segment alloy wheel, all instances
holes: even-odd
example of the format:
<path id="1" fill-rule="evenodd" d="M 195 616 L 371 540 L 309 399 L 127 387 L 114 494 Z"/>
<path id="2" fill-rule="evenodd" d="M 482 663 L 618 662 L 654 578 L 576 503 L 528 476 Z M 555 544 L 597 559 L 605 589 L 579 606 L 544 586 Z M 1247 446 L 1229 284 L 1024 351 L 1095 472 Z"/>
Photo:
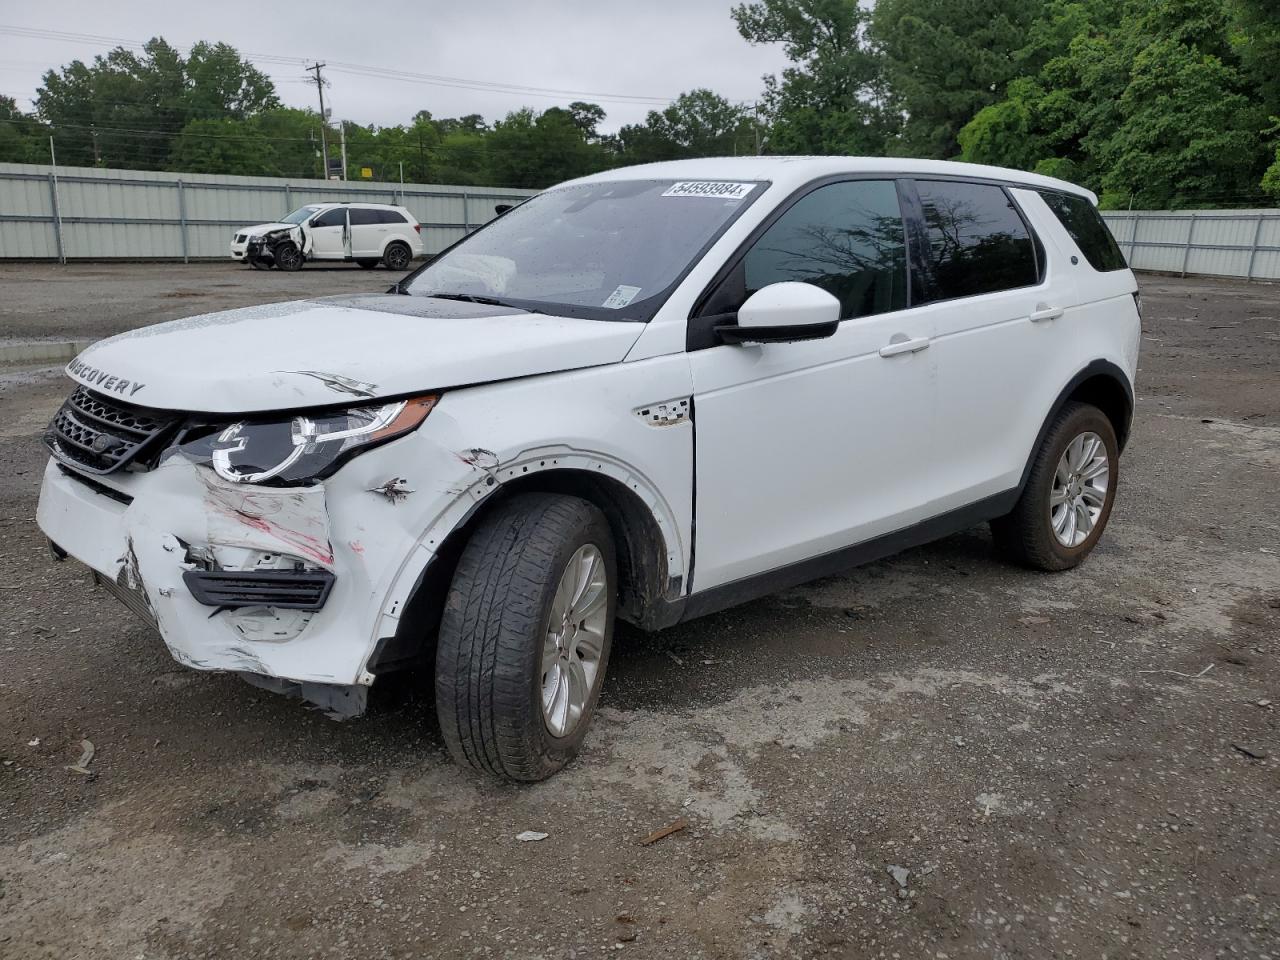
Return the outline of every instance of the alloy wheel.
<path id="1" fill-rule="evenodd" d="M 556 737 L 567 737 L 581 720 L 599 678 L 607 623 L 609 588 L 607 568 L 600 550 L 589 542 L 578 548 L 565 567 L 553 599 L 542 653 L 541 692 L 543 714 L 548 730 Z"/>

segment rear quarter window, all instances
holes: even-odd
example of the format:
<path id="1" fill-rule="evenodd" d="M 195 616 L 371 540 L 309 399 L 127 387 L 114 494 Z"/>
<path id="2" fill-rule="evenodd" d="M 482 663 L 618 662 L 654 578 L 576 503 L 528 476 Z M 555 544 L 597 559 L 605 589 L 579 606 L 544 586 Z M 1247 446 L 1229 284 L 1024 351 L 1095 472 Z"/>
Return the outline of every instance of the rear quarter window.
<path id="1" fill-rule="evenodd" d="M 1039 191 L 1042 198 L 1057 217 L 1093 268 L 1101 273 L 1126 269 L 1128 265 L 1118 244 L 1099 212 L 1087 198 L 1054 191 Z"/>

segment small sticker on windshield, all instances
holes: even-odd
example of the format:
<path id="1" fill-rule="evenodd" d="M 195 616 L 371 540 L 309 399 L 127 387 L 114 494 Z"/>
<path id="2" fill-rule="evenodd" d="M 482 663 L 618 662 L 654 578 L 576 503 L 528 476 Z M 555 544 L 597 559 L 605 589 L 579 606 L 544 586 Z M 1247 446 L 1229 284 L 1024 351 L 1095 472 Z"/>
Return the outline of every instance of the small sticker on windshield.
<path id="1" fill-rule="evenodd" d="M 619 309 L 628 305 L 634 300 L 642 288 L 638 286 L 619 285 L 602 304 L 603 308 Z"/>
<path id="2" fill-rule="evenodd" d="M 674 184 L 663 193 L 662 197 L 707 197 L 721 199 L 740 200 L 749 195 L 756 185 L 752 183 L 707 181 L 682 181 Z"/>

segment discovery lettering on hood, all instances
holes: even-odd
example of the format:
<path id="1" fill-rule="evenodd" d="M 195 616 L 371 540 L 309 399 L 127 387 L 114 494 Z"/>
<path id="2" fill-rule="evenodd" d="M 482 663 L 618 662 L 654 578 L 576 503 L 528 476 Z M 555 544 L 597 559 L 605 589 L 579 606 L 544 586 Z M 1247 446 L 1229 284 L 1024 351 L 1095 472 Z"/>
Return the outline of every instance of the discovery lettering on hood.
<path id="1" fill-rule="evenodd" d="M 119 377 L 111 374 L 107 371 L 92 367 L 77 358 L 71 362 L 67 368 L 68 374 L 80 380 L 89 386 L 99 387 L 103 392 L 115 392 L 121 395 L 131 397 L 146 386 L 146 384 Z"/>

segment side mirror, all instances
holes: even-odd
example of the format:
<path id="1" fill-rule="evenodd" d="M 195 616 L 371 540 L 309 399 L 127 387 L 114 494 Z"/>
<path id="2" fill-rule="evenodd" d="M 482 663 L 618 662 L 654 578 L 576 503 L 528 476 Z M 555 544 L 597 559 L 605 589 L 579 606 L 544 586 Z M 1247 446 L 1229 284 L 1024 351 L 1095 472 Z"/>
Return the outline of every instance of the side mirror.
<path id="1" fill-rule="evenodd" d="M 514 208 L 515 204 L 496 204 L 494 207 L 496 217 L 500 217 L 509 211 Z"/>
<path id="2" fill-rule="evenodd" d="M 781 343 L 825 338 L 833 335 L 839 327 L 841 302 L 829 293 L 811 284 L 799 282 L 779 282 L 762 288 L 747 299 L 737 312 L 737 325 L 721 324 L 714 329 L 724 343 Z"/>

